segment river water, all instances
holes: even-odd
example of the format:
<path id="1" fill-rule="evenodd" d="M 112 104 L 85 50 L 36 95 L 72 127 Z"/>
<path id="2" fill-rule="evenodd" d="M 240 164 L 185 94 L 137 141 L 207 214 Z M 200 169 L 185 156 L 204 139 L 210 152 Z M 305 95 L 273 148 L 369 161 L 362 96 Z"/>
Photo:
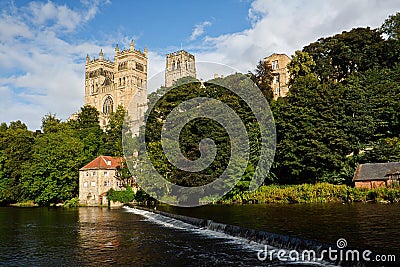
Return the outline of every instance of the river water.
<path id="1" fill-rule="evenodd" d="M 121 209 L 91 208 L 68 209 L 58 208 L 0 208 L 0 266 L 106 266 L 111 265 L 160 266 L 281 266 L 284 262 L 278 261 L 259 261 L 256 253 L 265 246 L 205 229 L 196 229 L 183 223 L 153 216 L 149 213 L 128 208 Z M 158 210 L 162 209 L 186 215 L 275 232 L 334 242 L 339 238 L 345 238 L 351 246 L 376 248 L 383 252 L 398 252 L 400 247 L 400 205 L 376 205 L 356 204 L 352 205 L 260 205 L 210 206 L 191 209 L 179 209 L 166 206 L 157 206 Z M 305 264 L 300 262 L 292 262 L 291 265 Z"/>

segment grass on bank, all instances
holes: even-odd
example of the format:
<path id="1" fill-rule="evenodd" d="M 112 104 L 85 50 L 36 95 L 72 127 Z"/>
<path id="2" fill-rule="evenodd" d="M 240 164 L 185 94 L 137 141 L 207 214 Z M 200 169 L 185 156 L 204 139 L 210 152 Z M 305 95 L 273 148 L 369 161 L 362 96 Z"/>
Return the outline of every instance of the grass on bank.
<path id="1" fill-rule="evenodd" d="M 226 203 L 257 203 L 261 204 L 272 203 L 315 203 L 344 202 L 348 203 L 353 202 L 380 202 L 395 203 L 400 202 L 400 186 L 371 189 L 363 188 L 356 188 L 345 185 L 335 185 L 327 183 L 318 183 L 316 184 L 286 185 L 274 185 L 262 186 L 254 192 L 244 192 L 235 196 L 231 199 L 223 201 Z"/>

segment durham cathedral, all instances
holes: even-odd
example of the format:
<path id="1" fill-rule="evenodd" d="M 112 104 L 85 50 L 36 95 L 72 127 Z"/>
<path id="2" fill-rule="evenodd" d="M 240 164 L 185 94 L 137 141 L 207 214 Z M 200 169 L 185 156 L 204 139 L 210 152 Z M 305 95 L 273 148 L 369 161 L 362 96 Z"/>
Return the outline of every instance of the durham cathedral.
<path id="1" fill-rule="evenodd" d="M 147 50 L 145 47 L 143 52 L 134 48 L 134 41 L 131 41 L 129 49 L 120 50 L 117 44 L 115 48 L 114 62 L 105 58 L 101 49 L 98 58 L 91 59 L 87 54 L 86 59 L 85 88 L 84 105 L 90 105 L 96 108 L 100 114 L 99 119 L 100 125 L 103 129 L 107 126 L 110 114 L 115 111 L 119 105 L 122 105 L 127 111 L 132 123 L 133 134 L 137 135 L 140 127 L 143 122 L 144 114 L 147 108 L 147 77 L 148 65 Z M 165 81 L 165 86 L 170 87 L 181 78 L 189 76 L 196 78 L 195 56 L 183 50 L 172 53 L 166 55 Z M 285 96 L 288 92 L 288 83 L 289 77 L 286 66 L 290 62 L 290 58 L 283 54 L 274 54 L 263 59 L 272 66 L 272 73 L 274 77 L 271 87 L 273 91 L 274 99 Z"/>
<path id="2" fill-rule="evenodd" d="M 84 105 L 90 105 L 96 108 L 100 114 L 100 125 L 103 129 L 108 123 L 109 115 L 121 104 L 128 112 L 128 114 L 134 125 L 134 134 L 137 134 L 140 125 L 143 120 L 144 114 L 147 108 L 147 80 L 148 60 L 146 47 L 142 52 L 134 48 L 134 42 L 131 41 L 129 49 L 120 50 L 116 44 L 114 61 L 105 58 L 102 49 L 99 54 L 99 58 L 91 59 L 87 54 L 86 59 L 85 88 Z M 196 77 L 195 60 L 194 56 L 183 50 L 169 54 L 166 59 L 165 82 L 165 86 L 172 86 L 174 82 L 183 77 L 189 76 Z"/>

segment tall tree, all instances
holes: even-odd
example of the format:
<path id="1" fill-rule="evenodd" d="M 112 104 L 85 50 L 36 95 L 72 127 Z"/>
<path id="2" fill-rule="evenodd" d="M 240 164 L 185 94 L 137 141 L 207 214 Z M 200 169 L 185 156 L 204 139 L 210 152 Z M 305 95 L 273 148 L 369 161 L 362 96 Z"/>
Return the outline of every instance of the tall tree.
<path id="1" fill-rule="evenodd" d="M 116 111 L 110 114 L 109 120 L 104 137 L 105 138 L 104 145 L 102 153 L 109 155 L 122 157 L 123 153 L 122 138 L 124 123 L 127 113 L 125 109 L 122 105 L 119 105 L 116 110 Z"/>
<path id="2" fill-rule="evenodd" d="M 297 78 L 307 76 L 307 75 L 314 74 L 315 72 L 316 63 L 314 62 L 312 57 L 306 52 L 301 51 L 297 50 L 292 58 L 291 62 L 288 65 L 288 70 L 290 74 L 290 79 L 289 84 L 292 85 Z"/>
<path id="3" fill-rule="evenodd" d="M 42 118 L 42 127 L 41 127 L 44 133 L 56 132 L 60 130 L 61 130 L 61 120 L 55 117 L 57 116 L 54 114 L 49 113 Z"/>
<path id="4" fill-rule="evenodd" d="M 32 145 L 34 142 L 34 136 L 32 132 L 27 129 L 26 125 L 18 121 L 16 122 L 11 122 L 7 130 L 0 135 L 0 203 L 10 203 L 19 201 L 22 192 L 21 188 L 24 164 L 29 161 L 32 150 Z"/>
<path id="5" fill-rule="evenodd" d="M 365 71 L 380 66 L 384 66 L 386 57 L 384 50 L 384 40 L 378 30 L 367 27 L 368 28 L 355 28 L 348 32 L 345 31 L 332 37 L 322 38 L 315 42 L 308 45 L 303 48 L 303 52 L 306 52 L 313 57 L 313 59 L 316 64 L 315 71 L 321 81 L 325 81 L 329 80 L 336 81 L 342 81 L 347 78 L 351 74 L 356 72 Z"/>
<path id="6" fill-rule="evenodd" d="M 250 79 L 254 82 L 263 94 L 269 103 L 270 102 L 271 102 L 273 98 L 273 94 L 271 86 L 273 80 L 272 67 L 266 61 L 260 60 L 255 69 L 254 72 L 249 71 L 249 75 Z"/>
<path id="7" fill-rule="evenodd" d="M 83 141 L 84 147 L 84 153 L 87 163 L 89 162 L 98 156 L 103 145 L 102 137 L 104 133 L 101 129 L 99 123 L 99 113 L 95 107 L 88 105 L 82 107 L 76 122 L 69 123 L 70 127 L 74 129 L 74 133 L 76 137 Z"/>
<path id="8" fill-rule="evenodd" d="M 24 192 L 24 198 L 28 199 L 32 199 L 37 203 L 41 205 L 48 205 L 52 203 L 56 203 L 63 202 L 77 196 L 78 194 L 79 170 L 86 161 L 84 154 L 84 143 L 72 135 L 70 131 L 64 130 L 65 131 L 52 132 L 38 136 L 32 148 L 32 156 L 29 162 L 29 165 L 25 171 L 23 184 Z"/>

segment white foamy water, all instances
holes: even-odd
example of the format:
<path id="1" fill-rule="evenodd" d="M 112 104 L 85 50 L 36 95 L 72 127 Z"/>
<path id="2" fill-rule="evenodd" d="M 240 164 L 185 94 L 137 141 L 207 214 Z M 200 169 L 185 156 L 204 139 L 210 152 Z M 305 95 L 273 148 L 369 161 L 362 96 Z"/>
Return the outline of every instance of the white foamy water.
<path id="1" fill-rule="evenodd" d="M 268 249 L 268 258 L 271 256 L 270 252 L 274 250 L 272 258 L 276 258 L 276 251 L 283 250 L 289 253 L 289 250 L 286 250 L 263 244 L 258 243 L 241 237 L 236 237 L 225 233 L 212 230 L 207 228 L 203 228 L 190 224 L 184 222 L 176 219 L 153 212 L 148 211 L 129 207 L 124 207 L 124 211 L 138 215 L 143 216 L 145 221 L 147 221 L 165 227 L 178 230 L 191 232 L 192 234 L 204 236 L 206 238 L 213 238 L 221 240 L 222 239 L 227 243 L 239 246 L 244 250 L 250 251 L 252 253 L 256 256 L 258 251 L 263 250 L 267 247 Z M 315 266 L 337 266 L 327 262 L 321 261 L 314 261 L 310 262 L 306 261 L 290 261 L 288 257 L 286 262 L 279 263 L 275 262 L 270 266 L 279 266 L 284 263 L 292 265 Z M 265 264 L 265 262 L 260 261 L 260 264 Z"/>

